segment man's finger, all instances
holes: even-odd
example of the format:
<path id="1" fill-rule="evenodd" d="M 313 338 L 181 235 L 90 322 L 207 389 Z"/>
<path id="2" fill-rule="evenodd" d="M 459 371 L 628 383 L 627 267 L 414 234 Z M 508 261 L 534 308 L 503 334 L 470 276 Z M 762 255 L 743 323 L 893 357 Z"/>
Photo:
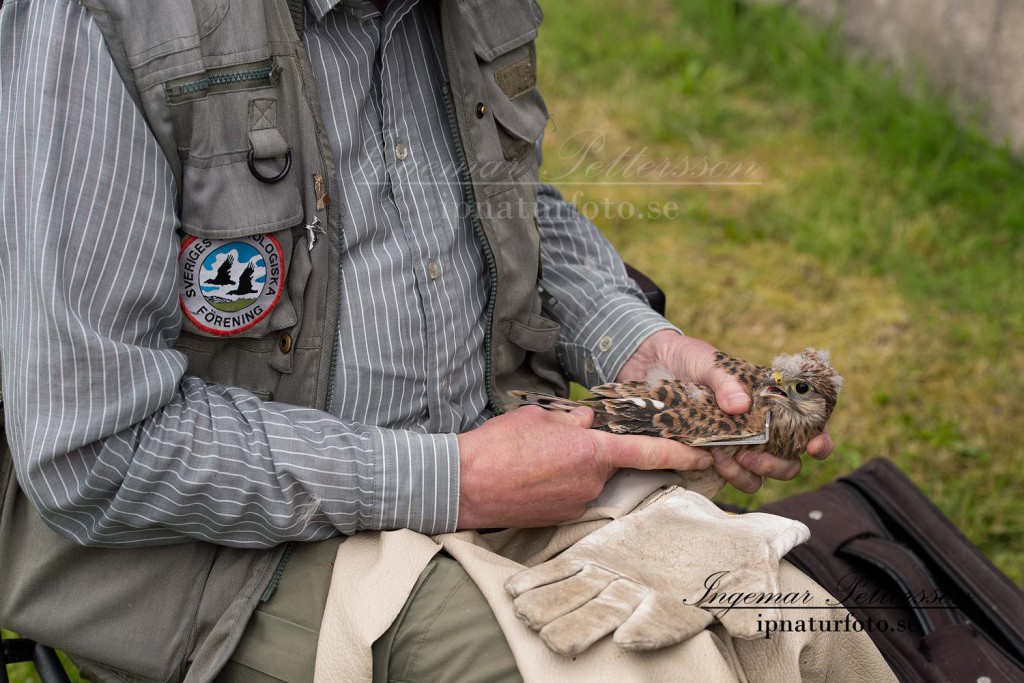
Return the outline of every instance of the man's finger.
<path id="1" fill-rule="evenodd" d="M 719 475 L 736 488 L 746 493 L 754 493 L 762 486 L 762 478 L 740 465 L 728 452 L 721 449 L 714 449 L 714 466 Z"/>
<path id="2" fill-rule="evenodd" d="M 822 460 L 830 456 L 834 449 L 834 445 L 826 428 L 825 432 L 817 436 L 808 443 L 807 450 L 808 454 L 812 457 L 816 459 Z"/>
<path id="3" fill-rule="evenodd" d="M 664 438 L 634 435 L 616 435 L 605 432 L 594 432 L 601 454 L 609 465 L 615 468 L 629 468 L 647 470 L 667 469 L 678 470 L 698 470 L 710 468 L 713 463 L 712 457 L 705 451 Z"/>
<path id="4" fill-rule="evenodd" d="M 736 459 L 738 463 L 747 469 L 761 476 L 781 480 L 791 480 L 799 474 L 803 463 L 798 459 L 783 459 L 766 452 L 747 451 L 739 454 Z"/>

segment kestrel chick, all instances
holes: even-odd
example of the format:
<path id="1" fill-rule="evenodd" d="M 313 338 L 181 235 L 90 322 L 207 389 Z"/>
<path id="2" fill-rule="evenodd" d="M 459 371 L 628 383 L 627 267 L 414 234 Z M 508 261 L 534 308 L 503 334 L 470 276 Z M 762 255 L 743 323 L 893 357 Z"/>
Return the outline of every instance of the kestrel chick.
<path id="1" fill-rule="evenodd" d="M 720 409 L 709 387 L 675 378 L 652 375 L 645 381 L 605 384 L 591 389 L 592 395 L 578 402 L 531 392 L 509 392 L 519 405 L 538 405 L 547 409 L 568 411 L 581 405 L 592 407 L 595 413 L 593 428 L 620 434 L 639 434 L 665 437 L 693 446 L 722 447 L 736 453 L 752 444 L 781 458 L 798 458 L 805 450 L 810 440 L 822 431 L 835 406 L 844 379 L 829 366 L 829 352 L 808 348 L 800 354 L 777 356 L 770 367 L 757 366 L 718 352 L 714 364 L 739 380 L 753 397 L 751 411 L 732 416 Z"/>

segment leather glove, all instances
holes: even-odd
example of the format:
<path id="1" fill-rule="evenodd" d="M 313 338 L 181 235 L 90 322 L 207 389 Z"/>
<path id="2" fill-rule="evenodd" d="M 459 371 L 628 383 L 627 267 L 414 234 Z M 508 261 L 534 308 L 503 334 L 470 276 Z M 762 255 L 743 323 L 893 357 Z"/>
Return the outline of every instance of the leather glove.
<path id="1" fill-rule="evenodd" d="M 793 547 L 809 539 L 809 529 L 799 522 L 763 513 L 732 515 L 722 511 L 703 495 L 673 487 L 644 507 L 610 523 L 563 552 L 559 557 L 513 575 L 505 584 L 517 616 L 539 634 L 553 651 L 566 655 L 577 655 L 614 630 L 614 642 L 626 650 L 652 650 L 683 642 L 708 626 L 716 616 L 734 638 L 756 638 L 758 614 L 767 619 L 779 618 L 778 610 L 765 603 L 756 610 L 731 608 L 721 594 L 779 593 L 779 559 Z"/>

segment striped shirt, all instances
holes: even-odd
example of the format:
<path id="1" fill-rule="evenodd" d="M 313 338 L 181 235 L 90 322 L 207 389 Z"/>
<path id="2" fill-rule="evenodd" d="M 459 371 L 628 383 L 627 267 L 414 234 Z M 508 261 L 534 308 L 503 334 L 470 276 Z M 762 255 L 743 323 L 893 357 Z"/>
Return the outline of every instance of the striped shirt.
<path id="1" fill-rule="evenodd" d="M 454 530 L 458 514 L 459 452 L 455 435 L 487 420 L 483 346 L 487 273 L 481 247 L 475 240 L 454 169 L 454 145 L 441 98 L 445 68 L 435 5 L 427 0 L 392 0 L 383 15 L 372 2 L 309 1 L 305 37 L 341 182 L 345 242 L 334 414 L 260 399 L 249 392 L 185 375 L 186 357 L 172 348 L 182 324 L 175 267 L 180 239 L 173 173 L 125 89 L 90 14 L 73 0 L 7 0 L 0 11 L 0 221 L 0 351 L 8 435 L 20 483 L 49 525 L 84 544 L 114 546 L 172 543 L 195 539 L 242 547 L 263 547 L 367 529 L 409 528 L 429 534 Z M 672 326 L 647 308 L 608 241 L 551 187 L 541 186 L 538 210 L 545 287 L 559 302 L 545 313 L 562 324 L 558 355 L 569 376 L 589 386 L 610 379 L 647 335 Z M 434 182 L 417 181 L 429 165 Z"/>

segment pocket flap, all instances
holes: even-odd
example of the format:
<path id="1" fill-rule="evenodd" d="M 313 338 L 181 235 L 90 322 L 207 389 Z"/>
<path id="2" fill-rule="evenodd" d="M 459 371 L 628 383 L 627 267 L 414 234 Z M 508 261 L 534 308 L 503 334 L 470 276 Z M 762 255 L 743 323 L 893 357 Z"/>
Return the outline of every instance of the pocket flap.
<path id="1" fill-rule="evenodd" d="M 549 117 L 546 105 L 539 91 L 535 88 L 513 100 L 508 97 L 496 83 L 491 82 L 488 89 L 492 92 L 490 99 L 494 117 L 501 126 L 509 133 L 515 137 L 526 142 L 533 143 L 539 139 L 545 127 Z"/>
<path id="2" fill-rule="evenodd" d="M 509 336 L 510 341 L 520 347 L 532 352 L 544 352 L 553 348 L 558 339 L 560 327 L 557 323 L 541 316 L 531 314 L 527 325 L 515 320 L 512 321 Z"/>
<path id="3" fill-rule="evenodd" d="M 247 162 L 243 159 L 238 161 L 208 166 L 197 166 L 192 159 L 183 166 L 183 195 L 190 199 L 182 205 L 181 223 L 185 232 L 195 236 L 222 239 L 274 232 L 300 224 L 304 218 L 298 174 L 292 171 L 280 182 L 273 184 L 259 183 L 251 174 Z M 273 175 L 273 165 L 281 163 L 279 159 L 265 161 L 268 175 Z"/>
<path id="4" fill-rule="evenodd" d="M 542 10 L 535 0 L 462 0 L 460 4 L 461 10 L 474 31 L 474 50 L 480 59 L 489 62 L 498 56 L 536 39 L 543 16 Z"/>

